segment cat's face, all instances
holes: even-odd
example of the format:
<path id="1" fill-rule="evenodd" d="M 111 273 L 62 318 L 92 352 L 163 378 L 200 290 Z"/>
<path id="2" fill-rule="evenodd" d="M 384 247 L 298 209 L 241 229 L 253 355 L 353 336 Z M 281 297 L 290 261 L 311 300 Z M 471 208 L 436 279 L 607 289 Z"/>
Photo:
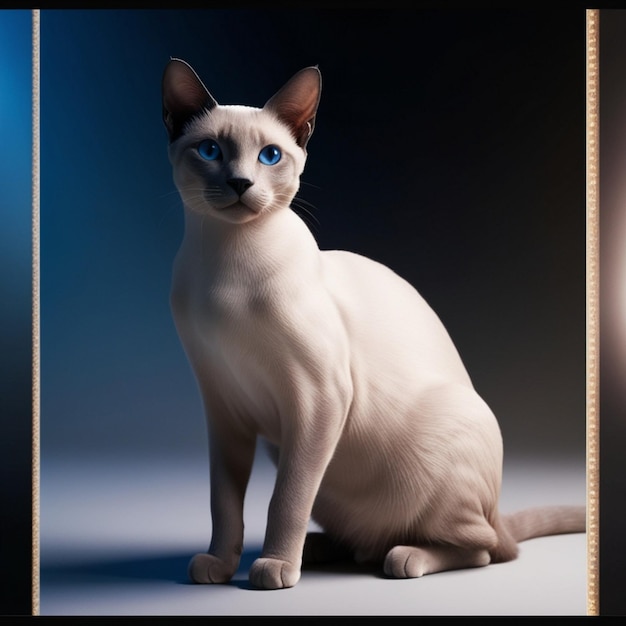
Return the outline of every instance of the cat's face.
<path id="1" fill-rule="evenodd" d="M 296 143 L 289 129 L 271 112 L 249 107 L 219 105 L 190 121 L 183 133 L 170 147 L 170 156 L 173 166 L 174 180 L 186 207 L 193 212 L 236 223 L 242 223 L 256 218 L 266 212 L 288 207 L 299 187 L 299 177 L 303 170 L 306 158 L 304 150 Z"/>
<path id="2" fill-rule="evenodd" d="M 270 212 L 288 207 L 299 187 L 299 178 L 306 160 L 306 145 L 313 129 L 321 87 L 320 71 L 312 67 L 300 71 L 260 108 L 235 105 L 220 106 L 206 89 L 191 67 L 183 61 L 174 58 L 166 68 L 163 79 L 163 117 L 170 139 L 169 154 L 173 169 L 174 180 L 187 209 L 194 213 L 233 223 L 244 223 Z"/>

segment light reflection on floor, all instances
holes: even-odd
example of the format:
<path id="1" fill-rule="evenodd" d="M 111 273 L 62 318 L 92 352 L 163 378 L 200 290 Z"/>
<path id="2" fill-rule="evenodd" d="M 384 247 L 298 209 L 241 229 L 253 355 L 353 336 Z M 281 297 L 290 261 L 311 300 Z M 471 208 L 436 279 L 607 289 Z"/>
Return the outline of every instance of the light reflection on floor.
<path id="1" fill-rule="evenodd" d="M 386 580 L 378 571 L 344 566 L 307 569 L 295 589 L 272 592 L 252 590 L 247 583 L 247 570 L 260 550 L 274 472 L 263 462 L 255 467 L 245 507 L 246 547 L 239 571 L 230 585 L 207 586 L 189 584 L 185 572 L 190 555 L 206 549 L 210 536 L 207 462 L 202 458 L 179 463 L 149 462 L 92 462 L 80 464 L 43 463 L 40 493 L 41 527 L 40 615 L 512 615 L 584 615 L 586 611 L 586 542 L 584 534 L 536 539 L 524 543 L 517 561 L 479 569 L 450 572 L 407 581 Z M 585 503 L 584 464 L 536 464 L 511 462 L 506 465 L 501 507 L 504 512 L 543 503 Z"/>

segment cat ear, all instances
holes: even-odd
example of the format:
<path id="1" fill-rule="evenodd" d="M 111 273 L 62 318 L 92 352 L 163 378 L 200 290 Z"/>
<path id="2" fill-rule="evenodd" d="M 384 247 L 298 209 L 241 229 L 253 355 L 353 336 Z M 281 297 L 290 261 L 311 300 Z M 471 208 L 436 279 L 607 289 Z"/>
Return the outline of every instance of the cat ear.
<path id="1" fill-rule="evenodd" d="M 304 149 L 313 131 L 315 123 L 315 117 L 321 94 L 321 74 L 317 66 L 311 66 L 299 71 L 273 96 L 267 101 L 264 108 L 273 112 L 292 129 L 297 143 Z"/>
<path id="2" fill-rule="evenodd" d="M 209 110 L 216 106 L 216 102 L 190 65 L 180 59 L 172 58 L 164 70 L 162 86 L 163 119 L 171 141 L 177 139 L 182 133 L 184 125 L 190 118 L 204 110 Z"/>

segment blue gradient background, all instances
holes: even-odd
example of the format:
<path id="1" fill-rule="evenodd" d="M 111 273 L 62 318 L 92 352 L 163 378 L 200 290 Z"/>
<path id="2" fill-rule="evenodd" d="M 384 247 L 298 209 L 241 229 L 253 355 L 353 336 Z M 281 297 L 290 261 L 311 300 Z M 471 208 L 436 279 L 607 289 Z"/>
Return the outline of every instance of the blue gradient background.
<path id="1" fill-rule="evenodd" d="M 0 589 L 0 613 L 20 612 L 24 606 L 30 607 L 31 499 L 31 314 L 31 278 L 32 272 L 31 235 L 32 230 L 31 207 L 32 89 L 31 84 L 31 16 L 29 11 L 2 11 L 0 15 L 0 171 L 0 292 L 2 298 L 0 309 L 0 560 L 3 573 Z"/>
<path id="2" fill-rule="evenodd" d="M 67 523 L 72 504 L 85 515 L 105 515 L 107 532 L 124 545 L 122 523 L 134 506 L 138 515 L 152 513 L 156 525 L 141 532 L 150 537 L 166 519 L 193 538 L 196 524 L 209 525 L 206 501 L 184 500 L 200 521 L 188 521 L 176 496 L 202 478 L 186 473 L 188 468 L 208 473 L 204 419 L 194 379 L 178 341 L 168 307 L 171 264 L 182 235 L 182 210 L 166 155 L 167 137 L 161 121 L 160 80 L 170 55 L 189 61 L 219 102 L 260 105 L 299 68 L 319 63 L 325 85 L 300 196 L 312 205 L 306 218 L 322 248 L 347 248 L 382 261 L 412 282 L 440 314 L 461 352 L 476 386 L 500 419 L 508 462 L 524 475 L 538 477 L 531 501 L 541 502 L 557 484 L 530 471 L 546 464 L 575 469 L 575 486 L 580 494 L 585 458 L 585 303 L 584 14 L 544 11 L 430 11 L 266 10 L 41 11 L 41 412 L 43 557 L 50 558 L 44 584 L 52 603 L 56 583 L 69 572 L 51 565 L 75 539 L 77 545 L 99 525 Z M 140 500 L 125 499 L 146 467 L 160 468 L 138 489 Z M 164 475 L 180 477 L 180 488 L 161 482 Z M 204 546 L 179 546 L 182 555 Z M 105 486 L 94 494 L 89 483 Z"/>
<path id="3" fill-rule="evenodd" d="M 166 155 L 166 134 L 161 122 L 160 79 L 170 54 L 192 63 L 219 102 L 261 105 L 297 68 L 319 63 L 324 79 L 323 97 L 300 196 L 313 205 L 314 220 L 306 216 L 322 248 L 349 248 L 385 262 L 416 285 L 446 323 L 479 389 L 499 417 L 510 452 L 584 455 L 584 279 L 584 153 L 580 150 L 585 106 L 574 78 L 582 71 L 585 50 L 558 46 L 557 13 L 490 12 L 487 21 L 474 12 L 322 11 L 63 11 L 43 11 L 41 23 L 42 195 L 42 439 L 44 460 L 58 454 L 182 454 L 205 436 L 196 390 L 167 310 L 170 266 L 182 234 L 182 214 Z M 546 61 L 546 38 L 556 39 Z"/>

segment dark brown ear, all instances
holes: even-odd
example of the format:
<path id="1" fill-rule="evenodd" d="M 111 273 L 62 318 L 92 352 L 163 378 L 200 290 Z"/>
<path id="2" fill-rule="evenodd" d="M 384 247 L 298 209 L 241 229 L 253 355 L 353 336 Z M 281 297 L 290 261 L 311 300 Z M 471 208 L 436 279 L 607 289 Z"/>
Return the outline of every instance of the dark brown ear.
<path id="1" fill-rule="evenodd" d="M 302 69 L 298 72 L 273 96 L 267 101 L 264 108 L 272 111 L 291 128 L 297 143 L 304 149 L 313 131 L 315 123 L 315 117 L 321 94 L 321 74 L 316 65 Z"/>
<path id="2" fill-rule="evenodd" d="M 170 143 L 178 138 L 182 133 L 184 125 L 190 118 L 204 110 L 210 109 L 216 106 L 217 104 L 195 72 L 186 62 L 176 58 L 172 58 L 164 70 L 162 85 L 163 119 L 169 135 Z"/>

